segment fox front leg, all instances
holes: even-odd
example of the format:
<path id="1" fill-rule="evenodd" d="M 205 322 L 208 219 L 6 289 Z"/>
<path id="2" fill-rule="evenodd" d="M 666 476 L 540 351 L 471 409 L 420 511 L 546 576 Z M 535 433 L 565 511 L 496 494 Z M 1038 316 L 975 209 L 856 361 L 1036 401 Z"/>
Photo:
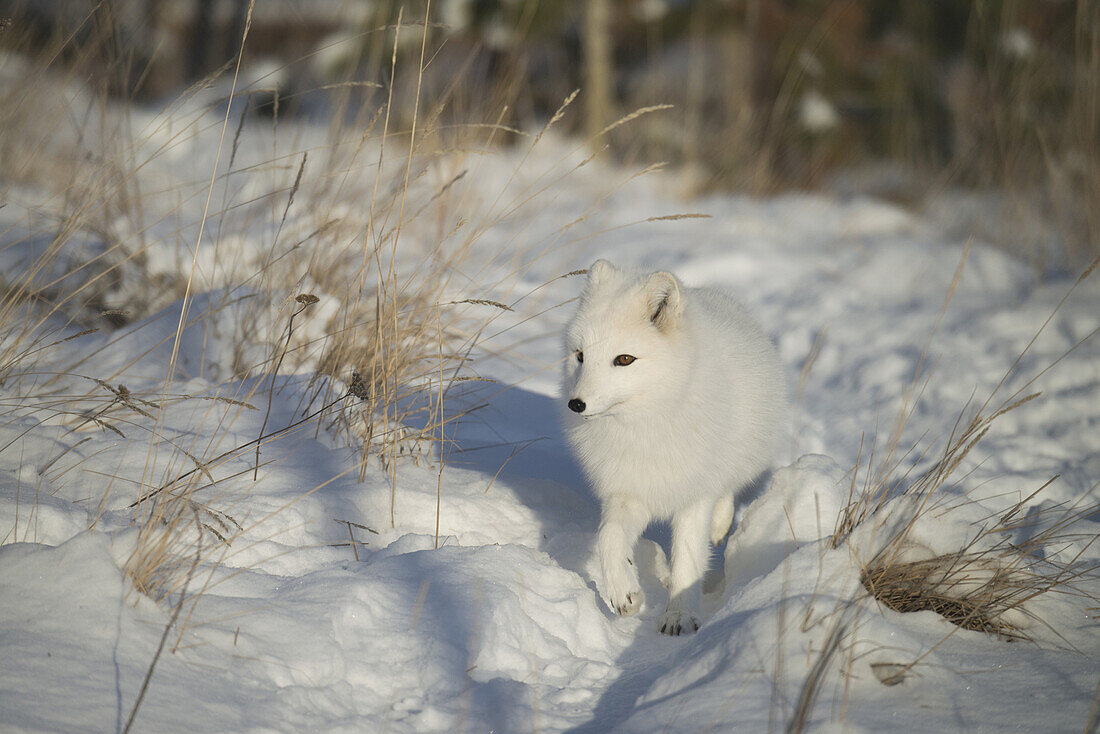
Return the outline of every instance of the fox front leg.
<path id="1" fill-rule="evenodd" d="M 643 597 L 637 570 L 633 558 L 635 546 L 649 519 L 649 514 L 635 503 L 614 498 L 604 503 L 597 541 L 598 554 L 605 582 L 605 593 L 611 609 L 620 615 L 630 615 L 636 613 L 642 605 Z"/>
<path id="2" fill-rule="evenodd" d="M 699 502 L 677 512 L 672 519 L 672 551 L 668 606 L 658 622 L 660 631 L 668 635 L 690 634 L 698 630 L 702 578 L 705 572 L 709 554 L 708 539 L 712 515 L 713 503 Z"/>

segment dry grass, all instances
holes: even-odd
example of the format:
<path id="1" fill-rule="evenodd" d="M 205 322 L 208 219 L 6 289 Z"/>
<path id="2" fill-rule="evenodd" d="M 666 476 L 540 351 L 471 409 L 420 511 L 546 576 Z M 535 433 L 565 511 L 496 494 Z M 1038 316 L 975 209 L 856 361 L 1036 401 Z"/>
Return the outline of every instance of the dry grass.
<path id="1" fill-rule="evenodd" d="M 1033 395 L 1000 408 L 984 418 L 980 412 L 962 431 L 952 435 L 943 456 L 902 491 L 901 501 L 887 502 L 898 494 L 877 485 L 848 504 L 838 524 L 843 528 L 874 521 L 880 546 L 869 556 L 862 548 L 860 582 L 870 595 L 894 611 L 905 612 L 932 610 L 963 629 L 995 633 L 1008 637 L 1028 638 L 1019 622 L 1031 616 L 1026 603 L 1050 591 L 1089 597 L 1077 583 L 1098 569 L 1073 559 L 1064 563 L 1047 558 L 1047 549 L 1061 547 L 1074 533 L 1074 523 L 1100 509 L 1096 506 L 1061 508 L 1057 517 L 1022 519 L 1034 498 L 1056 480 L 1057 476 L 980 527 L 966 546 L 946 553 L 930 554 L 915 538 L 917 525 L 936 522 L 935 517 L 968 506 L 969 499 L 951 506 L 943 491 L 969 454 L 990 429 L 997 418 L 1039 396 Z M 1024 543 L 1009 542 L 1010 533 L 1024 529 L 1035 530 Z"/>
<path id="2" fill-rule="evenodd" d="M 384 59 L 391 83 L 376 87 L 350 78 L 331 86 L 341 112 L 324 133 L 298 141 L 301 128 L 280 123 L 277 103 L 270 121 L 248 119 L 252 89 L 237 87 L 240 59 L 189 89 L 162 113 L 141 115 L 103 89 L 81 85 L 79 65 L 67 66 L 60 58 L 102 62 L 102 48 L 70 48 L 73 38 L 58 39 L 54 52 L 36 56 L 19 84 L 5 86 L 0 155 L 11 182 L 54 193 L 27 234 L 48 244 L 5 289 L 0 321 L 9 336 L 0 342 L 0 376 L 9 388 L 25 382 L 7 415 L 64 416 L 71 431 L 102 430 L 146 456 L 141 476 L 106 475 L 102 495 L 91 499 L 93 528 L 118 507 L 123 493 L 138 532 L 125 571 L 139 591 L 161 601 L 183 592 L 198 547 L 204 572 L 257 535 L 247 504 L 247 487 L 284 454 L 276 442 L 297 433 L 334 431 L 360 450 L 359 479 L 373 465 L 387 471 L 391 484 L 390 525 L 398 524 L 398 470 L 403 458 L 442 464 L 448 424 L 460 410 L 450 396 L 451 385 L 466 380 L 487 326 L 527 296 L 505 303 L 485 295 L 501 291 L 526 265 L 515 246 L 540 195 L 589 160 L 532 175 L 524 169 L 534 148 L 569 109 L 575 92 L 537 136 L 501 190 L 485 192 L 478 168 L 500 138 L 523 136 L 501 124 L 444 125 L 442 109 L 461 86 L 457 79 L 445 96 L 422 101 L 420 74 L 397 73 L 400 63 L 421 71 L 432 57 L 432 25 L 399 16 L 397 22 L 365 32 L 393 50 Z M 49 364 L 51 375 L 39 375 L 50 347 L 98 328 L 131 325 L 173 303 L 182 303 L 170 336 L 150 340 L 149 349 L 112 375 L 97 368 L 96 353 L 84 349 L 73 364 Z M 171 354 L 160 384 L 135 384 L 127 374 L 157 350 Z M 495 257 L 512 263 L 502 270 L 474 247 L 502 223 L 512 231 Z M 588 214 L 562 226 L 532 259 L 551 253 Z M 179 377 L 205 378 L 209 389 L 201 395 L 180 395 Z M 100 246 L 90 258 L 74 255 L 73 243 L 91 232 Z M 180 154 L 203 161 L 190 180 L 179 180 Z M 177 433 L 184 402 L 203 430 Z M 154 265 L 166 250 L 185 254 L 174 270 Z M 273 406 L 299 403 L 293 419 L 280 423 Z M 257 432 L 242 441 L 234 425 L 255 419 Z M 197 309 L 197 293 L 221 292 L 209 308 Z M 232 358 L 206 349 L 216 340 L 231 342 Z M 185 338 L 197 328 L 205 334 L 197 355 Z M 408 37 L 416 37 L 417 55 L 398 50 Z M 608 127 L 615 128 L 649 111 L 641 109 Z M 44 99 L 58 100 L 59 111 L 43 109 Z"/>
<path id="3" fill-rule="evenodd" d="M 414 182 L 414 162 L 425 152 L 417 147 L 417 117 L 414 113 L 403 162 L 387 169 L 385 158 L 391 136 L 387 105 L 382 125 L 373 184 L 369 184 L 369 217 L 357 227 L 337 217 L 303 216 L 294 210 L 295 200 L 312 204 L 363 197 L 360 171 L 366 141 L 380 116 L 376 114 L 364 131 L 354 131 L 355 149 L 334 189 L 332 175 L 307 176 L 308 152 L 301 154 L 291 182 L 277 195 L 283 202 L 268 254 L 261 265 L 259 287 L 265 293 L 291 292 L 280 308 L 286 324 L 283 334 L 268 340 L 269 357 L 261 364 L 248 367 L 244 374 L 256 377 L 251 390 L 265 389 L 267 406 L 258 438 L 215 456 L 202 458 L 197 466 L 138 498 L 134 511 L 142 519 L 138 548 L 126 569 L 142 591 L 169 593 L 179 586 L 187 555 L 182 551 L 200 541 L 204 532 L 218 539 L 222 553 L 255 524 L 243 528 L 233 517 L 193 498 L 197 491 L 219 485 L 211 470 L 254 445 L 253 481 L 259 478 L 262 446 L 343 405 L 335 415 L 363 447 L 361 473 L 375 456 L 381 459 L 392 478 L 391 523 L 396 522 L 396 458 L 419 450 L 442 433 L 442 402 L 430 403 L 424 429 L 405 431 L 421 393 L 432 394 L 431 376 L 455 377 L 430 361 L 432 356 L 444 360 L 439 258 L 426 265 L 406 256 L 399 240 L 412 221 L 405 205 Z M 309 414 L 289 426 L 269 431 L 268 422 L 284 364 L 299 372 L 312 366 L 317 375 L 315 394 L 303 397 Z M 346 133 L 331 131 L 329 149 L 348 148 Z M 318 324 L 307 322 L 317 303 L 330 307 Z M 306 234 L 287 247 L 281 237 L 296 230 Z M 402 28 L 400 20 L 393 30 L 394 62 Z M 308 255 L 300 245 L 308 242 L 316 245 Z M 311 327 L 299 338 L 296 325 Z M 234 152 L 243 127 L 242 122 L 234 139 Z M 229 119 L 228 110 L 223 125 L 223 142 Z M 201 538 L 191 538 L 190 528 L 196 528 Z M 424 24 L 422 44 L 427 44 L 427 28 Z M 215 188 L 212 176 L 207 201 Z M 199 230 L 210 218 L 205 212 Z M 309 292 L 299 288 L 308 282 Z"/>
<path id="4" fill-rule="evenodd" d="M 61 38 L 48 60 L 67 55 L 75 64 L 25 62 L 12 55 L 3 61 L 10 75 L 23 63 L 32 71 L 15 84 L 5 84 L 0 156 L 10 181 L 57 193 L 43 227 L 10 246 L 45 243 L 4 286 L 0 318 L 6 336 L 0 344 L 0 379 L 19 396 L 9 402 L 8 416 L 55 417 L 68 415 L 72 431 L 94 426 L 132 444 L 148 441 L 145 477 L 110 477 L 91 525 L 97 525 L 113 487 L 139 479 L 133 510 L 138 537 L 125 569 L 138 590 L 160 600 L 180 589 L 195 547 L 204 547 L 203 562 L 213 560 L 245 530 L 232 513 L 215 508 L 238 473 L 225 477 L 224 463 L 255 443 L 259 470 L 259 447 L 306 423 L 268 428 L 266 418 L 257 440 L 224 452 L 216 448 L 239 414 L 273 400 L 284 363 L 297 371 L 315 365 L 322 389 L 340 396 L 321 401 L 328 410 L 348 400 L 339 380 L 351 382 L 353 369 L 371 376 L 369 391 L 355 385 L 368 424 L 381 412 L 387 429 L 368 429 L 364 447 L 385 456 L 403 438 L 396 406 L 420 378 L 439 371 L 425 366 L 424 354 L 437 354 L 441 338 L 438 276 L 423 278 L 411 270 L 398 280 L 397 229 L 410 223 L 394 205 L 410 189 L 409 173 L 416 150 L 411 133 L 404 179 L 378 186 L 378 179 L 389 174 L 379 159 L 370 214 L 397 224 L 382 228 L 372 219 L 365 230 L 332 218 L 316 222 L 338 203 L 362 199 L 362 162 L 353 158 L 337 174 L 305 179 L 307 155 L 302 155 L 289 183 L 281 157 L 262 164 L 274 188 L 235 202 L 230 185 L 215 186 L 236 175 L 250 184 L 263 173 L 232 170 L 242 134 L 247 138 L 243 114 L 231 147 L 227 138 L 228 107 L 222 137 L 228 167 L 213 166 L 205 193 L 196 182 L 182 182 L 188 199 L 198 194 L 207 200 L 200 220 L 151 237 L 159 222 L 145 223 L 141 187 L 148 185 L 142 170 L 159 164 L 159 157 L 196 140 L 195 119 L 163 143 L 155 142 L 172 121 L 163 117 L 148 140 L 134 139 L 128 108 L 111 100 L 103 90 L 87 89 L 78 82 L 80 61 L 102 60 L 99 38 L 80 44 Z M 266 199 L 283 210 L 262 262 L 237 263 L 252 275 L 242 283 L 230 273 L 221 287 L 245 287 L 254 294 L 290 293 L 290 316 L 277 339 L 254 327 L 270 321 L 268 298 L 252 298 L 234 329 L 239 351 L 229 378 L 246 378 L 245 382 L 215 385 L 203 420 L 214 419 L 219 430 L 206 446 L 188 446 L 170 438 L 164 428 L 182 397 L 171 394 L 183 332 L 196 323 L 184 306 L 171 348 L 172 356 L 160 390 L 145 386 L 134 392 L 111 375 L 96 375 L 94 354 L 87 354 L 72 368 L 91 371 L 86 392 L 73 395 L 71 374 L 36 375 L 51 347 L 89 333 L 79 325 L 95 320 L 103 285 L 117 287 L 124 275 L 155 292 L 154 279 L 144 269 L 143 253 L 165 239 L 196 238 L 189 248 L 197 255 L 204 231 L 215 231 L 219 242 L 255 227 Z M 344 308 L 329 309 L 329 320 L 299 342 L 294 318 L 317 300 L 295 288 L 303 272 L 328 295 L 338 293 Z M 130 303 L 126 321 L 136 320 L 177 297 L 189 302 L 200 285 L 194 260 L 179 279 L 146 303 Z M 136 237 L 104 245 L 88 262 L 72 255 L 74 239 L 86 232 L 118 231 L 110 222 L 121 218 Z M 66 125 L 84 100 L 98 114 L 97 125 Z M 331 203 L 315 217 L 301 216 L 294 206 L 306 196 Z M 386 148 L 381 144 L 363 145 L 373 126 L 353 131 L 359 150 Z M 365 287 L 361 274 L 367 265 L 383 276 L 375 288 Z M 100 157 L 93 160 L 79 153 L 86 145 L 98 149 Z M 187 211 L 181 207 L 157 215 L 178 218 Z M 328 153 L 347 150 L 347 142 L 332 142 Z M 362 331 L 375 337 L 362 345 L 357 338 Z M 164 199 L 164 192 L 153 191 L 151 199 Z M 51 113 L 44 99 L 61 108 Z M 339 237 L 342 251 L 331 252 Z M 224 192 L 219 208 L 215 190 Z"/>
<path id="5" fill-rule="evenodd" d="M 937 495 L 952 472 L 943 473 L 945 464 L 939 462 L 918 478 L 918 488 L 903 501 L 880 505 L 871 516 L 879 534 L 877 549 L 866 555 L 866 548 L 853 551 L 861 558 L 860 580 L 866 592 L 886 606 L 900 612 L 933 610 L 961 628 L 996 633 L 1009 637 L 1029 638 L 1020 623 L 1028 618 L 1041 623 L 1027 608 L 1028 602 L 1051 591 L 1090 599 L 1089 593 L 1079 582 L 1095 575 L 1096 568 L 1076 561 L 1060 562 L 1047 557 L 1048 549 L 1061 547 L 1075 535 L 1074 522 L 1099 510 L 1098 506 L 1062 508 L 1060 516 L 1040 519 L 1050 525 L 1035 533 L 1022 545 L 1009 542 L 1010 532 L 1025 527 L 1019 518 L 1032 500 L 1055 479 L 1040 488 L 999 516 L 976 528 L 967 546 L 945 553 L 933 553 L 912 537 L 918 524 L 931 524 L 940 513 L 952 511 L 947 496 Z M 961 460 L 981 435 L 968 445 L 953 441 L 953 459 Z M 967 507 L 968 499 L 954 507 Z"/>
<path id="6" fill-rule="evenodd" d="M 867 600 L 899 613 L 934 611 L 953 625 L 951 631 L 910 661 L 870 662 L 870 673 L 885 686 L 901 685 L 924 659 L 960 629 L 986 633 L 1002 639 L 1038 642 L 1040 630 L 1072 647 L 1053 623 L 1042 616 L 1042 597 L 1054 597 L 1080 608 L 1087 617 L 1100 607 L 1100 565 L 1081 558 L 1100 538 L 1080 522 L 1100 512 L 1100 504 L 1092 500 L 1095 485 L 1075 502 L 1036 511 L 1036 501 L 1058 476 L 991 516 L 961 490 L 973 470 L 970 455 L 1002 417 L 1042 397 L 1030 391 L 1041 376 L 1098 333 L 1094 330 L 1004 399 L 997 399 L 1022 360 L 1067 299 L 1098 266 L 1098 260 L 1083 272 L 982 405 L 965 407 L 946 438 L 938 459 L 927 462 L 929 450 L 918 445 L 900 451 L 904 430 L 933 374 L 924 370 L 926 347 L 883 451 L 876 456 L 873 442 L 867 459 L 862 448 L 851 475 L 850 496 L 835 521 L 828 548 L 848 548 L 859 569 L 859 591 L 822 610 L 808 604 L 803 629 L 825 623 L 828 630 L 822 650 L 815 652 L 787 725 L 787 731 L 803 731 L 808 725 L 827 672 L 840 667 L 833 712 L 842 721 L 858 657 L 860 616 L 871 613 Z M 961 546 L 946 550 L 934 540 L 946 522 L 957 528 L 960 516 L 974 522 Z M 923 462 L 927 467 L 915 474 L 913 467 Z M 1067 548 L 1077 550 L 1067 559 Z"/>
<path id="7" fill-rule="evenodd" d="M 617 79 L 628 104 L 675 103 L 676 111 L 651 118 L 616 141 L 618 149 L 643 148 L 652 156 L 683 165 L 688 187 L 767 194 L 790 189 L 853 190 L 943 212 L 962 231 L 1007 248 L 1045 272 L 1074 270 L 1098 255 L 1100 217 L 1093 203 L 1100 195 L 1100 6 L 1090 0 L 1075 0 L 1049 5 L 1021 2 L 916 4 L 899 8 L 880 0 L 826 4 L 796 1 L 733 7 L 726 4 L 687 3 L 653 20 L 634 25 L 625 19 L 619 33 L 645 49 L 649 62 L 625 62 Z M 811 123 L 811 99 L 825 106 L 825 122 Z"/>
<path id="8" fill-rule="evenodd" d="M 918 524 L 933 522 L 932 515 L 968 506 L 969 499 L 950 507 L 943 489 L 958 481 L 957 472 L 998 419 L 1040 397 L 1038 393 L 1027 393 L 1040 377 L 1097 333 L 1093 331 L 998 404 L 994 399 L 1061 306 L 1098 265 L 1095 261 L 1076 281 L 991 394 L 967 421 L 965 408 L 948 436 L 941 457 L 909 482 L 908 472 L 898 472 L 902 460 L 895 449 L 901 430 L 894 430 L 884 464 L 864 472 L 869 478 L 863 492 L 854 492 L 860 467 L 852 472 L 853 493 L 839 517 L 831 543 L 835 547 L 848 541 L 857 528 L 868 522 L 875 523 L 871 535 L 878 547 L 852 549 L 861 560 L 861 583 L 870 595 L 896 611 L 934 610 L 958 626 L 1016 637 L 1027 637 L 1014 620 L 1029 615 L 1025 603 L 1051 591 L 1092 598 L 1077 583 L 1083 576 L 1093 576 L 1097 568 L 1079 565 L 1076 558 L 1064 563 L 1048 559 L 1046 549 L 1057 547 L 1073 535 L 1076 521 L 1093 513 L 1100 507 L 1082 496 L 1083 506 L 1061 507 L 1057 516 L 1023 520 L 1031 503 L 1057 476 L 976 529 L 968 545 L 949 552 L 928 554 L 915 539 Z M 1014 544 L 1008 541 L 1011 532 L 1023 529 L 1030 523 L 1036 525 L 1024 543 Z M 915 404 L 909 403 L 898 420 L 899 427 L 905 424 Z M 915 447 L 904 455 L 920 453 Z M 1091 538 L 1086 547 L 1100 538 Z"/>
<path id="9" fill-rule="evenodd" d="M 1071 26 L 1059 37 L 1064 47 L 1040 48 L 1022 60 L 986 47 L 973 50 L 970 55 L 986 62 L 982 72 L 959 90 L 954 126 L 959 140 L 954 158 L 943 177 L 1000 192 L 1005 203 L 1003 221 L 982 223 L 992 237 L 1017 247 L 1039 267 L 1056 266 L 1074 269 L 1096 257 L 1100 219 L 1092 203 L 1100 193 L 1100 119 L 1097 115 L 1100 85 L 1100 6 L 1086 0 L 1078 0 L 1065 6 L 1073 11 Z M 970 36 L 1004 40 L 1015 30 L 1022 7 L 1007 6 L 972 16 Z"/>
<path id="10" fill-rule="evenodd" d="M 1047 579 L 1022 569 L 1017 571 L 1000 563 L 1008 558 L 993 554 L 956 552 L 908 562 L 873 562 L 861 570 L 860 581 L 867 592 L 884 605 L 897 612 L 934 611 L 960 628 L 1012 637 L 1024 636 L 1018 627 L 1008 621 L 1009 612 L 1018 609 L 1025 600 L 1033 597 L 1050 583 Z"/>

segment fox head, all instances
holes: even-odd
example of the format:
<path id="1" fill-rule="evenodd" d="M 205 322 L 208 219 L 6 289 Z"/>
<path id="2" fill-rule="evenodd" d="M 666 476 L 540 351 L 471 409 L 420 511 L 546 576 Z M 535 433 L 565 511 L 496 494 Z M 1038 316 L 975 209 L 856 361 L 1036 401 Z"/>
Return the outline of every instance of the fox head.
<path id="1" fill-rule="evenodd" d="M 625 273 L 605 260 L 598 260 L 590 268 L 577 313 L 567 328 L 565 337 L 564 396 L 569 410 L 583 418 L 619 414 L 631 408 L 674 399 L 686 381 L 686 356 L 683 352 L 684 307 L 681 283 L 669 272 L 657 272 L 642 276 Z"/>

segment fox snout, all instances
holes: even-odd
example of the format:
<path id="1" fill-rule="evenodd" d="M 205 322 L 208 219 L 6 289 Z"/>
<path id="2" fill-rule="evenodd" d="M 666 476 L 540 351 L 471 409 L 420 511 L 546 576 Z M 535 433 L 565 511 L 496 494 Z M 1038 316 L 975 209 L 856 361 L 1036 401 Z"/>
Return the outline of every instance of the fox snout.
<path id="1" fill-rule="evenodd" d="M 578 398 L 573 398 L 568 401 L 568 405 L 569 409 L 576 413 L 582 413 L 586 410 L 586 405 L 584 401 Z"/>

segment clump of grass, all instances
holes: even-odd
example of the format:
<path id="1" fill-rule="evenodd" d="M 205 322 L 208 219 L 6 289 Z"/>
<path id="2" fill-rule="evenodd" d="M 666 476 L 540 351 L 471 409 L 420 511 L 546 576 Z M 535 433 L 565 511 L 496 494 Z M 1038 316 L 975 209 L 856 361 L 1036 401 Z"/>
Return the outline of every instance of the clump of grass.
<path id="1" fill-rule="evenodd" d="M 916 390 L 918 383 L 927 385 L 932 373 L 922 374 L 925 357 L 920 360 L 915 378 L 903 401 L 883 458 L 874 462 L 874 451 L 862 472 L 866 482 L 860 492 L 856 488 L 861 473 L 860 458 L 853 472 L 848 502 L 838 516 L 829 546 L 835 548 L 849 541 L 856 529 L 870 522 L 877 547 L 857 549 L 861 565 L 860 581 L 867 593 L 888 607 L 901 612 L 934 610 L 961 628 L 993 632 L 1009 637 L 1027 637 L 1015 620 L 1029 614 L 1024 603 L 1051 591 L 1082 593 L 1075 582 L 1097 568 L 1048 560 L 1044 550 L 1066 540 L 1077 520 L 1099 508 L 1064 508 L 1048 529 L 1035 532 L 1022 544 L 1009 543 L 1009 532 L 1022 529 L 1021 516 L 1034 498 L 1056 480 L 1057 476 L 992 520 L 978 526 L 965 547 L 942 553 L 932 552 L 917 540 L 918 527 L 934 520 L 930 515 L 968 507 L 970 499 L 946 507 L 945 488 L 952 486 L 959 468 L 1000 418 L 1040 397 L 1039 393 L 1027 392 L 1042 375 L 1096 334 L 1094 330 L 1006 398 L 995 404 L 995 398 L 1067 298 L 1092 274 L 1100 261 L 1094 261 L 1078 278 L 984 402 L 965 420 L 969 407 L 963 409 L 948 436 L 941 456 L 913 479 L 910 470 L 901 471 L 902 463 L 911 457 L 925 458 L 917 446 L 900 453 L 897 446 L 923 389 Z M 941 318 L 959 281 L 966 258 L 965 252 L 941 312 Z"/>
<path id="2" fill-rule="evenodd" d="M 1041 376 L 1099 332 L 1095 329 L 999 403 L 996 397 L 1064 302 L 1100 264 L 1096 260 L 1079 277 L 985 401 L 975 409 L 968 405 L 959 415 L 938 458 L 914 476 L 914 469 L 929 453 L 918 445 L 900 451 L 903 432 L 933 372 L 923 372 L 923 354 L 882 453 L 864 459 L 863 443 L 852 471 L 848 501 L 838 514 L 827 548 L 848 547 L 859 569 L 859 586 L 823 611 L 807 604 L 803 631 L 826 621 L 829 626 L 823 648 L 816 652 L 787 725 L 788 733 L 806 730 L 825 676 L 839 656 L 839 678 L 834 706 L 842 721 L 851 681 L 858 678 L 858 620 L 876 604 L 899 613 L 932 611 L 953 625 L 949 632 L 912 660 L 870 661 L 870 674 L 886 687 L 903 684 L 917 665 L 959 630 L 977 631 L 1006 640 L 1041 641 L 1037 632 L 1044 627 L 1054 637 L 1065 640 L 1055 621 L 1044 619 L 1040 599 L 1058 597 L 1082 608 L 1087 616 L 1100 608 L 1100 563 L 1083 560 L 1086 551 L 1100 540 L 1093 528 L 1079 523 L 1100 513 L 1100 504 L 1092 500 L 1096 484 L 1074 502 L 1038 511 L 1034 500 L 1059 478 L 1055 477 L 998 513 L 990 513 L 959 488 L 969 474 L 959 475 L 968 458 L 1000 418 L 1039 399 L 1041 394 L 1028 392 Z M 955 525 L 961 516 L 971 521 L 966 538 L 955 548 L 933 539 L 948 515 Z M 962 266 L 950 289 L 957 287 Z"/>
<path id="3" fill-rule="evenodd" d="M 934 611 L 960 628 L 994 634 L 1013 639 L 1032 639 L 1027 629 L 1031 622 L 1043 622 L 1030 610 L 1027 603 L 1052 591 L 1096 602 L 1094 595 L 1083 582 L 1096 580 L 1097 564 L 1079 562 L 1081 554 L 1100 537 L 1087 537 L 1080 551 L 1069 561 L 1056 560 L 1049 552 L 1076 538 L 1075 526 L 1077 521 L 1096 512 L 1100 506 L 1092 504 L 1080 509 L 1059 507 L 1054 518 L 1042 514 L 1027 520 L 1028 504 L 1058 478 L 1054 478 L 978 529 L 966 546 L 950 552 L 933 554 L 908 538 L 916 522 L 925 522 L 932 505 L 922 496 L 908 521 L 900 524 L 873 557 L 861 566 L 860 583 L 873 598 L 897 612 Z M 1010 542 L 1011 532 L 1029 530 L 1027 539 L 1018 543 Z M 964 507 L 970 502 L 966 501 L 955 507 Z"/>
<path id="4" fill-rule="evenodd" d="M 279 123 L 277 104 L 269 122 L 245 118 L 250 106 L 233 100 L 252 92 L 235 87 L 241 57 L 185 92 L 180 101 L 138 126 L 126 99 L 84 90 L 99 124 L 72 145 L 71 158 L 80 162 L 79 187 L 36 176 L 29 157 L 25 178 L 44 188 L 63 188 L 56 219 L 63 224 L 49 252 L 64 254 L 72 233 L 103 232 L 108 254 L 99 281 L 112 280 L 112 313 L 129 312 L 107 328 L 139 320 L 182 298 L 174 336 L 150 348 L 173 353 L 159 390 L 120 374 L 95 374 L 85 393 L 68 397 L 75 427 L 109 431 L 128 447 L 146 441 L 142 476 L 112 476 L 99 499 L 92 526 L 119 505 L 116 486 L 127 487 L 137 539 L 124 569 L 140 592 L 160 601 L 182 592 L 200 546 L 204 571 L 253 529 L 242 489 L 281 456 L 274 442 L 297 431 L 331 429 L 361 451 L 360 478 L 374 465 L 388 473 L 392 488 L 390 524 L 398 524 L 397 470 L 402 459 L 443 461 L 431 451 L 446 444 L 446 426 L 457 411 L 447 403 L 450 385 L 474 378 L 467 370 L 488 324 L 518 303 L 484 296 L 523 270 L 522 260 L 473 256 L 474 245 L 501 222 L 516 229 L 497 252 L 515 248 L 532 201 L 583 163 L 527 177 L 524 155 L 501 191 L 485 194 L 479 162 L 502 136 L 525 136 L 503 125 L 441 125 L 440 99 L 420 106 L 420 74 L 408 90 L 394 81 L 365 92 L 355 113 L 341 114 L 317 137 Z M 180 358 L 184 334 L 201 323 L 233 342 L 232 366 L 209 366 L 207 352 L 183 355 L 199 374 L 186 374 Z M 31 308 L 41 324 L 54 326 L 59 295 L 28 284 L 20 287 L 0 313 L 25 326 Z M 414 27 L 399 12 L 397 22 L 369 33 L 393 44 L 388 79 L 411 79 L 396 73 L 398 38 L 419 35 L 419 71 L 429 63 L 430 22 Z M 201 424 L 216 423 L 215 431 L 195 431 L 188 446 L 173 433 L 177 401 L 214 397 Z M 4 374 L 28 374 L 34 347 L 50 343 L 32 331 L 0 364 Z M 0 131 L 0 156 L 19 152 L 21 129 L 36 117 L 27 107 Z M 182 148 L 214 162 L 183 181 L 174 158 Z M 228 436 L 238 415 L 259 409 L 264 425 L 245 439 Z M 183 376 L 207 379 L 211 394 L 181 397 L 171 383 Z M 94 355 L 82 354 L 76 365 L 50 379 L 70 391 L 72 371 L 94 372 Z M 167 254 L 179 261 L 166 282 L 145 253 Z M 202 102 L 220 76 L 234 76 L 228 97 Z M 299 401 L 289 425 L 277 423 L 273 403 Z M 194 306 L 195 295 L 216 290 L 226 294 L 202 314 Z M 560 246 L 569 228 L 585 220 L 584 215 L 556 232 L 539 257 Z M 574 92 L 531 143 L 535 146 L 570 106 Z M 402 94 L 413 100 L 409 117 L 391 111 Z M 28 104 L 36 98 L 29 87 L 9 98 Z M 247 469 L 229 468 L 232 459 L 256 456 Z M 61 78 L 78 79 L 77 70 L 58 69 Z M 87 310 L 71 309 L 66 318 L 83 319 Z M 89 293 L 77 284 L 76 304 Z"/>
<path id="5" fill-rule="evenodd" d="M 993 562 L 988 564 L 984 555 L 957 552 L 908 562 L 873 562 L 861 571 L 860 582 L 870 595 L 896 612 L 934 611 L 952 623 L 964 629 L 1015 637 L 1021 636 L 1018 627 L 1007 621 L 1008 614 L 1034 593 L 1034 578 L 1008 570 Z"/>

